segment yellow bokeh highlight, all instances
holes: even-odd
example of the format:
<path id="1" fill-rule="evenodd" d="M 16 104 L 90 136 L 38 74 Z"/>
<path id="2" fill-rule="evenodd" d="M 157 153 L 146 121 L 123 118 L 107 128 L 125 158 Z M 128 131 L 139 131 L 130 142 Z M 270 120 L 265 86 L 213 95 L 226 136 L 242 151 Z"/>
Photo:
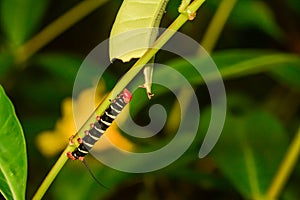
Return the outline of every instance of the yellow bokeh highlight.
<path id="1" fill-rule="evenodd" d="M 92 113 L 86 113 L 89 112 L 85 109 L 86 105 L 86 102 L 92 102 L 94 101 L 90 98 L 94 98 L 95 105 L 98 105 L 101 100 L 105 95 L 105 87 L 98 87 L 96 97 L 92 88 L 84 90 L 78 97 L 77 99 L 72 101 L 72 98 L 67 98 L 62 101 L 62 118 L 57 121 L 54 130 L 47 130 L 42 132 L 37 136 L 36 141 L 37 146 L 40 151 L 43 155 L 47 157 L 51 157 L 56 155 L 64 149 L 68 144 L 69 138 L 77 132 L 75 125 L 72 107 L 72 103 L 76 105 L 77 110 L 81 115 L 77 116 L 80 118 L 75 120 L 78 124 L 82 124 L 88 119 L 84 116 L 88 116 Z M 127 151 L 131 151 L 134 149 L 134 145 L 121 134 L 115 122 L 114 122 L 96 144 L 94 148 L 98 151 L 105 150 L 111 147 L 111 143 L 119 148 Z M 87 98 L 89 98 L 93 101 L 87 101 Z M 97 143 L 101 143 L 98 146 Z M 102 138 L 107 137 L 104 139 Z"/>

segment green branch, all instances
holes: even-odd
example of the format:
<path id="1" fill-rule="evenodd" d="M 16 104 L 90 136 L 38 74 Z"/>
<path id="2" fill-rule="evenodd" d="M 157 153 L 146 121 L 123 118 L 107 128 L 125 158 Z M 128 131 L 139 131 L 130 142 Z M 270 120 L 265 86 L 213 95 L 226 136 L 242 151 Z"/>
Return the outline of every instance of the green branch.
<path id="1" fill-rule="evenodd" d="M 201 45 L 205 48 L 208 53 L 211 53 L 216 43 L 231 12 L 237 0 L 223 0 L 219 6 L 210 23 L 205 33 L 201 42 Z M 166 128 L 169 132 L 173 132 L 175 127 L 172 125 L 175 123 L 180 122 L 180 117 L 178 117 L 178 113 L 180 112 L 180 107 L 178 104 L 174 104 L 174 105 L 171 111 L 169 120 L 167 121 Z M 185 88 L 182 88 L 180 94 L 179 93 L 179 98 L 183 99 L 187 102 L 189 102 L 191 98 L 192 94 L 192 90 L 188 92 Z M 198 55 L 202 51 L 202 47 L 201 49 L 200 47 Z M 185 111 L 185 107 L 181 108 L 184 113 Z"/>
<path id="2" fill-rule="evenodd" d="M 205 49 L 207 52 L 211 53 L 215 46 L 224 27 L 233 8 L 237 1 L 238 0 L 222 0 L 220 4 L 208 27 L 203 37 L 201 44 Z M 201 50 L 202 49 L 198 50 L 201 51 Z"/>
<path id="3" fill-rule="evenodd" d="M 267 199 L 277 199 L 287 181 L 295 166 L 300 153 L 300 126 L 295 136 L 286 153 L 284 158 L 281 163 L 279 168 L 268 190 L 266 195 Z"/>
<path id="4" fill-rule="evenodd" d="M 38 51 L 73 25 L 95 10 L 109 0 L 87 0 L 83 1 L 57 19 L 46 27 L 36 35 L 19 48 L 14 52 L 17 65 L 26 61 L 33 55 Z"/>
<path id="5" fill-rule="evenodd" d="M 110 99 L 114 99 L 116 95 L 122 91 L 138 73 L 143 67 L 157 52 L 176 32 L 188 19 L 188 16 L 185 14 L 180 14 L 170 26 L 166 30 L 156 41 L 153 45 L 132 67 L 123 77 L 116 85 L 114 88 L 100 105 L 79 130 L 74 139 L 78 138 L 78 133 L 89 128 L 89 124 L 94 121 L 96 115 L 101 115 L 110 104 Z M 66 155 L 67 151 L 72 151 L 77 147 L 73 146 L 67 146 L 67 147 L 62 154 L 50 171 L 35 194 L 33 199 L 38 200 L 36 199 L 41 199 L 53 181 L 68 159 Z M 191 11 L 191 13 L 195 13 L 199 8 L 203 4 L 204 0 L 195 0 L 189 5 L 187 9 Z"/>

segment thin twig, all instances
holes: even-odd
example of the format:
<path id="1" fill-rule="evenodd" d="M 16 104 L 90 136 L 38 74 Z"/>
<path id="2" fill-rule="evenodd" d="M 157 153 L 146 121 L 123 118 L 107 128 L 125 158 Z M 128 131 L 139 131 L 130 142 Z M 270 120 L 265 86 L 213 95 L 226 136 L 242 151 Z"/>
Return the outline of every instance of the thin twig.
<path id="1" fill-rule="evenodd" d="M 16 63 L 20 64 L 26 61 L 33 55 L 38 51 L 45 46 L 50 42 L 72 26 L 73 25 L 81 20 L 89 14 L 95 10 L 108 0 L 85 0 L 80 3 L 61 16 L 46 27 L 37 34 L 23 45 L 17 49 L 15 53 Z M 24 67 L 27 65 L 19 65 Z"/>
<path id="2" fill-rule="evenodd" d="M 220 4 L 208 27 L 203 37 L 201 44 L 204 47 L 207 52 L 211 53 L 214 48 L 227 21 L 233 8 L 237 1 L 238 0 L 222 0 Z"/>
<path id="3" fill-rule="evenodd" d="M 211 53 L 218 39 L 233 8 L 237 0 L 223 0 L 219 6 L 216 12 L 213 17 L 211 22 L 208 27 L 205 33 L 201 42 L 201 44 L 205 49 L 208 53 Z M 178 113 L 180 112 L 180 108 L 181 107 L 176 104 L 175 103 L 173 107 L 171 110 L 170 117 L 166 125 L 167 129 L 169 132 L 173 132 L 175 127 L 173 125 L 175 121 L 180 121 L 180 119 L 178 119 Z M 185 99 L 186 102 L 189 102 L 191 100 L 192 94 L 191 94 L 193 91 L 186 90 L 185 88 L 182 88 L 178 98 L 181 99 Z M 201 48 L 197 51 L 201 52 L 203 48 Z M 185 108 L 181 108 L 183 112 L 185 112 Z"/>
<path id="4" fill-rule="evenodd" d="M 273 179 L 269 188 L 266 194 L 267 199 L 277 199 L 280 194 L 295 166 L 300 153 L 300 126 L 295 136 L 286 153 L 284 159 L 283 159 L 277 172 Z"/>

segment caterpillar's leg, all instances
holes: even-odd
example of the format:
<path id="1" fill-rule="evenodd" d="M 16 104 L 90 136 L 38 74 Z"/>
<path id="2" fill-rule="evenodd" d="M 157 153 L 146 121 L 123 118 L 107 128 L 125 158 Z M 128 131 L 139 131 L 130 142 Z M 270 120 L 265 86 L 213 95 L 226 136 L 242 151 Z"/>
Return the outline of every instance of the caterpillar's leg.
<path id="1" fill-rule="evenodd" d="M 82 138 L 78 138 L 77 140 L 79 144 L 82 144 L 83 142 Z"/>
<path id="2" fill-rule="evenodd" d="M 69 139 L 69 145 L 72 146 L 75 144 L 74 139 L 74 135 L 72 135 Z M 77 141 L 80 145 L 82 142 L 82 138 L 78 138 Z M 87 130 L 87 132 L 88 132 L 88 131 Z"/>
<path id="3" fill-rule="evenodd" d="M 78 160 L 83 161 L 84 159 L 84 157 L 78 157 Z"/>
<path id="4" fill-rule="evenodd" d="M 69 159 L 74 160 L 79 159 L 77 160 L 83 161 L 84 157 L 79 156 L 79 158 L 76 153 L 78 151 L 78 147 L 76 150 L 72 152 L 68 151 L 66 154 L 66 155 Z M 72 135 L 69 139 L 69 143 L 72 147 L 73 146 L 75 142 L 74 141 L 74 135 Z M 78 138 L 77 140 L 79 144 L 82 144 L 83 142 L 82 138 Z"/>
<path id="5" fill-rule="evenodd" d="M 71 153 L 70 151 L 66 153 L 67 157 L 72 160 L 76 160 L 76 158 L 72 155 L 72 151 Z"/>
<path id="6" fill-rule="evenodd" d="M 76 160 L 77 159 L 73 156 L 72 152 L 68 151 L 66 154 L 68 158 L 72 160 Z M 72 135 L 69 139 L 69 145 L 72 146 L 75 144 L 74 139 L 74 135 Z"/>
<path id="7" fill-rule="evenodd" d="M 69 145 L 72 146 L 75 144 L 74 139 L 74 135 L 71 135 L 69 138 Z"/>
<path id="8" fill-rule="evenodd" d="M 77 140 L 79 144 L 82 144 L 83 142 L 82 138 L 78 138 Z M 84 159 L 84 157 L 83 156 L 79 156 L 78 159 L 78 160 L 83 161 Z M 79 146 L 79 148 L 80 148 L 80 147 Z"/>

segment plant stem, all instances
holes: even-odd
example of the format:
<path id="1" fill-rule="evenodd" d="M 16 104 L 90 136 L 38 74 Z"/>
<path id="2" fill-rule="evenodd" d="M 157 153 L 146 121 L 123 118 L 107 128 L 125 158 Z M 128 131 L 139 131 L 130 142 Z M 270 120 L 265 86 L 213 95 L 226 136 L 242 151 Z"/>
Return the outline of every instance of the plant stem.
<path id="1" fill-rule="evenodd" d="M 96 115 L 101 115 L 110 104 L 110 99 L 112 99 L 124 89 L 129 83 L 138 73 L 143 67 L 157 52 L 176 32 L 188 19 L 188 16 L 185 14 L 180 14 L 170 26 L 166 30 L 155 42 L 152 47 L 148 49 L 148 50 L 131 68 L 116 85 L 114 88 L 97 108 L 94 113 L 93 113 L 79 130 L 76 135 L 74 139 L 78 138 L 78 133 L 89 128 L 89 124 L 94 120 Z M 36 200 L 41 199 L 53 181 L 68 159 L 66 155 L 67 151 L 72 151 L 77 147 L 73 146 L 67 146 L 66 148 L 48 174 L 35 194 L 33 198 Z M 204 0 L 195 0 L 188 8 L 192 13 L 196 12 L 202 4 L 203 4 Z"/>
<path id="2" fill-rule="evenodd" d="M 230 13 L 232 10 L 237 0 L 223 0 L 219 6 L 210 23 L 204 35 L 201 43 L 202 45 L 208 53 L 211 53 L 219 37 L 228 18 Z M 180 106 L 176 104 L 175 104 L 172 109 L 171 114 L 170 112 L 170 117 L 166 125 L 166 129 L 170 132 L 173 132 L 176 128 L 172 125 L 176 122 L 180 121 L 178 114 L 180 111 Z M 193 91 L 185 91 L 184 92 L 185 88 L 182 88 L 178 98 L 185 99 L 185 101 L 189 102 L 191 98 L 192 94 Z M 202 48 L 200 48 L 197 54 L 201 54 Z M 185 112 L 185 108 L 182 108 L 182 111 Z"/>
<path id="3" fill-rule="evenodd" d="M 66 155 L 66 153 L 70 150 L 70 146 L 68 146 L 61 155 L 44 180 L 33 197 L 33 198 L 31 199 L 36 200 L 42 199 L 43 196 L 55 178 L 66 162 L 68 158 Z"/>
<path id="4" fill-rule="evenodd" d="M 231 12 L 233 8 L 237 1 L 238 0 L 222 0 L 220 4 L 208 27 L 204 35 L 201 43 L 208 53 L 211 53 L 224 27 L 225 23 L 226 23 Z"/>
<path id="5" fill-rule="evenodd" d="M 266 194 L 267 199 L 277 199 L 280 194 L 290 175 L 292 171 L 295 166 L 300 153 L 300 126 L 295 136 L 286 153 L 284 158 L 281 163 L 279 168 Z"/>
<path id="6" fill-rule="evenodd" d="M 36 35 L 15 51 L 16 64 L 20 64 L 26 61 L 39 50 L 50 42 L 73 25 L 82 19 L 103 4 L 109 0 L 85 0 L 80 3 L 57 19 L 46 27 Z M 25 67 L 25 65 L 21 65 L 19 66 Z"/>

